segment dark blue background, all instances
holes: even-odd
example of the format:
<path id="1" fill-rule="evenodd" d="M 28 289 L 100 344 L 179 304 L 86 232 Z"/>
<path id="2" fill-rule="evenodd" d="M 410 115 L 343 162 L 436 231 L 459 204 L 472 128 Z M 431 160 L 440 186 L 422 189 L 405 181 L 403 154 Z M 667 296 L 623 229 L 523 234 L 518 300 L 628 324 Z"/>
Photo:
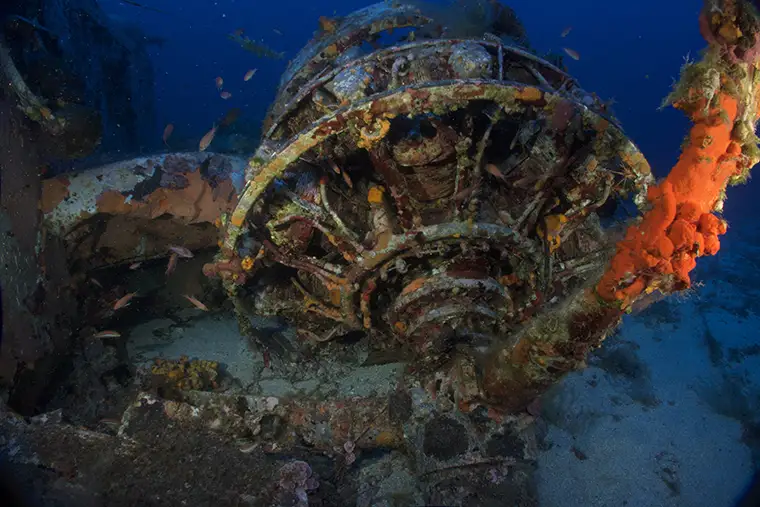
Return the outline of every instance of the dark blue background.
<path id="1" fill-rule="evenodd" d="M 241 120 L 259 124 L 274 94 L 286 62 L 313 36 L 319 15 L 344 15 L 371 2 L 356 0 L 321 2 L 301 0 L 262 1 L 246 0 L 140 0 L 143 4 L 164 10 L 165 14 L 148 11 L 113 0 L 98 0 L 105 11 L 119 21 L 136 23 L 150 36 L 162 36 L 169 40 L 162 48 L 151 49 L 155 64 L 157 106 L 156 149 L 165 123 L 175 123 L 174 136 L 199 138 L 232 106 L 243 110 Z M 687 54 L 696 59 L 705 44 L 699 33 L 697 19 L 702 3 L 698 0 L 646 0 L 619 2 L 603 2 L 599 0 L 551 1 L 518 0 L 510 3 L 526 27 L 532 44 L 539 54 L 568 47 L 580 52 L 580 61 L 565 59 L 570 71 L 586 90 L 595 92 L 604 99 L 615 99 L 614 110 L 627 132 L 642 149 L 658 176 L 664 176 L 677 159 L 681 142 L 690 125 L 682 113 L 671 108 L 657 109 L 668 92 Z M 758 210 L 749 196 L 760 187 L 751 184 L 730 189 L 725 213 L 730 220 Z M 282 60 L 259 59 L 226 38 L 227 34 L 242 27 L 246 35 L 286 55 Z M 227 101 L 220 99 L 213 80 L 219 75 L 225 79 L 225 88 L 234 95 Z M 250 68 L 259 68 L 256 76 L 246 84 L 241 77 Z M 564 40 L 559 35 L 566 26 L 574 27 Z"/>

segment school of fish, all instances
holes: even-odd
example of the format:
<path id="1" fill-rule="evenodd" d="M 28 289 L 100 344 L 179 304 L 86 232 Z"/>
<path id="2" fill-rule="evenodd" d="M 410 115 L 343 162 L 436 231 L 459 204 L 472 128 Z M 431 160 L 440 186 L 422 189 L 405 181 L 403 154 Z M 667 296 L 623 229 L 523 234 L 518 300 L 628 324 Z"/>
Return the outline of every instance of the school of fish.
<path id="1" fill-rule="evenodd" d="M 202 137 L 199 143 L 199 151 L 203 152 L 209 147 L 217 133 L 219 126 L 228 126 L 234 122 L 239 114 L 239 109 L 233 107 L 219 123 L 214 124 L 210 130 Z M 228 100 L 234 96 L 230 91 L 224 89 L 224 78 L 221 76 L 217 76 L 214 81 L 217 90 L 221 99 Z M 164 144 L 169 147 L 167 141 L 174 129 L 174 125 L 170 123 L 165 127 L 163 138 Z M 247 70 L 243 77 L 243 82 L 248 82 L 254 77 L 257 72 L 257 67 Z M 243 30 L 239 29 L 234 32 L 234 36 L 242 36 Z"/>
<path id="2" fill-rule="evenodd" d="M 165 273 L 167 277 L 172 274 L 176 268 L 180 258 L 190 259 L 194 257 L 193 251 L 181 245 L 170 245 L 166 248 L 170 254 Z M 138 291 L 127 293 L 115 301 L 111 305 L 112 311 L 118 311 L 130 306 L 134 299 L 138 296 Z M 91 337 L 95 339 L 116 338 L 122 337 L 118 331 L 110 330 L 96 331 Z M 210 311 L 206 305 L 196 298 L 186 294 L 182 296 L 196 308 L 206 312 Z M 143 264 L 140 260 L 129 265 L 128 269 L 132 271 L 138 270 Z M 91 277 L 90 281 L 99 288 L 104 287 L 95 279 Z"/>

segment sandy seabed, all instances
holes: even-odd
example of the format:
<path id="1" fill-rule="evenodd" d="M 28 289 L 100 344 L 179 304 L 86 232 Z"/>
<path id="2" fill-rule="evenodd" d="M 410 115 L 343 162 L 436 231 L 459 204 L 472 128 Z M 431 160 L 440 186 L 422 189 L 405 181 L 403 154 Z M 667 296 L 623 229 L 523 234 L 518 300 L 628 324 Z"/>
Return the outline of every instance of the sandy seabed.
<path id="1" fill-rule="evenodd" d="M 546 447 L 539 459 L 540 504 L 545 507 L 672 506 L 716 507 L 733 506 L 750 481 L 760 458 L 760 230 L 742 228 L 726 235 L 718 257 L 701 259 L 694 273 L 695 290 L 656 303 L 637 315 L 627 316 L 620 330 L 593 355 L 586 370 L 569 375 L 542 398 L 542 417 L 549 425 Z"/>

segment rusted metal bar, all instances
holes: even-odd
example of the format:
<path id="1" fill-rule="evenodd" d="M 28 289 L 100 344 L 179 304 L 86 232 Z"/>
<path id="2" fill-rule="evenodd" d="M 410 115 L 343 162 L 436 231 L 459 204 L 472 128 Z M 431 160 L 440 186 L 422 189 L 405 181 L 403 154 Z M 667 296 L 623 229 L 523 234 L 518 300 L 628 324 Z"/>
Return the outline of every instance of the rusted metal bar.
<path id="1" fill-rule="evenodd" d="M 284 265 L 296 268 L 312 274 L 322 280 L 338 283 L 341 272 L 340 267 L 329 264 L 318 259 L 309 259 L 309 261 L 294 259 L 282 252 L 274 244 L 265 239 L 264 244 L 266 250 L 270 252 L 273 258 Z"/>
<path id="2" fill-rule="evenodd" d="M 473 164 L 471 174 L 467 179 L 474 188 L 470 196 L 462 201 L 462 206 L 467 205 L 468 209 L 468 214 L 470 218 L 474 217 L 477 212 L 478 201 L 480 198 L 480 190 L 482 182 L 483 158 L 484 153 L 489 141 L 491 133 L 500 116 L 500 111 L 496 111 L 489 115 L 490 122 L 478 143 L 476 149 L 476 153 Z M 457 176 L 457 183 L 460 180 L 459 167 L 458 165 Z"/>
<path id="3" fill-rule="evenodd" d="M 4 85 L 10 96 L 14 96 L 18 99 L 20 108 L 28 118 L 39 123 L 45 129 L 54 135 L 61 134 L 65 129 L 65 121 L 56 117 L 46 105 L 45 101 L 33 93 L 27 85 L 15 65 L 8 49 L 2 41 L 0 41 L 0 77 L 0 82 Z"/>
<path id="4" fill-rule="evenodd" d="M 341 232 L 358 252 L 362 251 L 363 249 L 358 243 L 354 233 L 348 229 L 348 228 L 336 212 L 332 208 L 330 205 L 326 187 L 323 181 L 320 181 L 320 193 L 322 206 L 332 219 Z"/>

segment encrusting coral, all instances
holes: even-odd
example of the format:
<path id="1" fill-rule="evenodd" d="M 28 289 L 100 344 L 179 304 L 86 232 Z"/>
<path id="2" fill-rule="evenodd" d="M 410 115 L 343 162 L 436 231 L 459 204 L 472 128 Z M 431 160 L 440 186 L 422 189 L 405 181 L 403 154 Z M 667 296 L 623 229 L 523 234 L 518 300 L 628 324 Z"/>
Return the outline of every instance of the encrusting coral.
<path id="1" fill-rule="evenodd" d="M 169 360 L 161 358 L 156 358 L 151 368 L 151 373 L 156 376 L 162 377 L 173 386 L 180 390 L 211 390 L 218 387 L 217 380 L 219 374 L 218 369 L 218 363 L 215 361 L 201 360 L 189 360 L 186 356 L 182 356 L 177 360 Z"/>

